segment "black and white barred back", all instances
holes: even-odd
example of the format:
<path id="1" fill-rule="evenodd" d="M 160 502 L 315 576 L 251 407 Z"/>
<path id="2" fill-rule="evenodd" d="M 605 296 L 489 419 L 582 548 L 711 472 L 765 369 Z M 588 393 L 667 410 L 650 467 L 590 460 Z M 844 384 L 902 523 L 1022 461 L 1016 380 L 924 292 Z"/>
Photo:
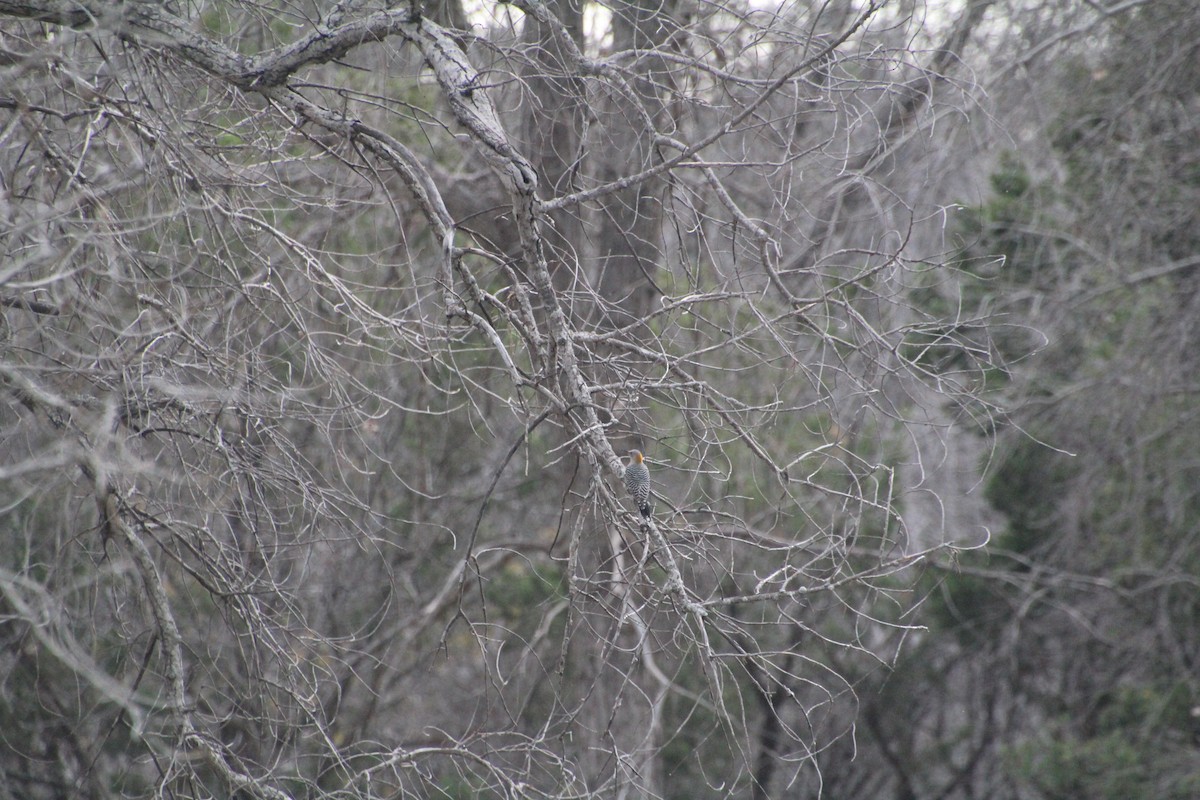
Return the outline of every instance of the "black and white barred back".
<path id="1" fill-rule="evenodd" d="M 637 450 L 629 451 L 630 461 L 625 470 L 624 481 L 627 492 L 632 496 L 642 516 L 648 519 L 651 514 L 650 501 L 650 481 L 649 472 L 641 452 Z"/>

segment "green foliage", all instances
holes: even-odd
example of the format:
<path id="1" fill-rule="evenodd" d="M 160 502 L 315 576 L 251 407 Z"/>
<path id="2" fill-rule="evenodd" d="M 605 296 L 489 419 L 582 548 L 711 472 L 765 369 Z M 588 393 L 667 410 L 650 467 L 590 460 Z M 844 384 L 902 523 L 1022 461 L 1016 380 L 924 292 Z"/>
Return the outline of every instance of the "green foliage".
<path id="1" fill-rule="evenodd" d="M 1009 617 L 1010 601 L 1003 587 L 993 579 L 970 574 L 954 573 L 943 577 L 935 586 L 926 605 L 927 623 L 932 631 L 950 633 L 965 644 L 994 640 Z"/>
<path id="2" fill-rule="evenodd" d="M 1018 581 L 998 581 L 993 575 L 1011 571 L 1016 576 L 1028 572 L 1024 559 L 1039 560 L 1060 537 L 1058 505 L 1079 470 L 1078 463 L 1066 454 L 1049 448 L 1040 442 L 1023 437 L 1016 440 L 990 471 L 984 493 L 992 506 L 1006 516 L 1007 526 L 995 535 L 988 550 L 962 554 L 960 564 L 963 570 L 930 577 L 936 585 L 928 604 L 932 630 L 948 630 L 963 641 L 993 641 L 1011 620 L 1012 609 L 1020 604 L 1023 590 Z"/>
<path id="3" fill-rule="evenodd" d="M 1200 736 L 1200 720 L 1194 712 L 1200 699 L 1197 695 L 1197 688 L 1182 682 L 1160 686 L 1151 684 L 1116 687 L 1105 697 L 1098 718 L 1097 726 L 1101 734 L 1125 731 L 1138 731 L 1145 736 L 1165 735 L 1182 743 Z"/>
<path id="4" fill-rule="evenodd" d="M 992 506 L 1006 515 L 1008 526 L 994 543 L 998 548 L 1027 555 L 1055 534 L 1056 509 L 1069 483 L 1079 472 L 1078 464 L 1067 454 L 1050 449 L 1038 441 L 1022 438 L 1017 441 L 991 472 L 986 485 L 986 496 Z"/>
<path id="5" fill-rule="evenodd" d="M 739 757 L 731 747 L 728 738 L 720 735 L 722 720 L 706 705 L 697 705 L 678 693 L 666 698 L 664 729 L 670 733 L 664 743 L 661 756 L 664 775 L 667 779 L 664 783 L 668 800 L 687 800 L 702 795 L 705 791 L 704 776 L 721 776 L 734 774 Z M 701 696 L 706 689 L 703 670 L 693 657 L 686 657 L 675 674 L 677 683 L 687 691 Z M 732 685 L 727 684 L 725 702 L 740 702 L 739 691 Z"/>
<path id="6" fill-rule="evenodd" d="M 1063 248 L 1058 232 L 1070 220 L 1060 201 L 1059 190 L 1050 182 L 1035 182 L 1023 161 L 1015 153 L 1005 152 L 1000 155 L 996 171 L 989 177 L 993 195 L 983 204 L 961 217 L 959 235 L 963 245 L 960 261 L 973 267 L 965 271 L 964 297 L 981 300 L 1023 289 L 1048 289 L 1062 277 L 1064 269 L 1072 270 L 1078 268 L 1069 251 Z"/>
<path id="7" fill-rule="evenodd" d="M 1057 238 L 1051 232 L 1057 224 L 1056 190 L 1048 183 L 1036 183 L 1023 162 L 1014 153 L 1003 153 L 990 180 L 992 194 L 983 205 L 967 209 L 957 217 L 955 235 L 960 244 L 952 269 L 928 268 L 915 273 L 910 299 L 926 320 L 909 328 L 900 351 L 904 359 L 939 374 L 955 376 L 975 390 L 987 394 L 1007 387 L 1011 365 L 1022 361 L 1042 345 L 1042 339 L 1029 327 L 1011 322 L 1021 317 L 1031 290 L 1040 290 L 1054 283 L 1063 267 L 1073 268 L 1072 261 L 1063 258 Z"/>
<path id="8" fill-rule="evenodd" d="M 1082 733 L 1076 720 L 1059 720 L 1056 735 L 1032 740 L 1014 748 L 1008 761 L 1015 777 L 1034 788 L 1047 800 L 1074 800 L 1081 797 L 1108 800 L 1182 800 L 1195 797 L 1200 785 L 1200 776 L 1185 767 L 1193 757 L 1191 744 L 1200 733 L 1200 725 L 1193 712 L 1196 700 L 1194 689 L 1182 683 L 1163 687 L 1144 685 L 1118 687 L 1102 699 L 1095 730 Z"/>
<path id="9" fill-rule="evenodd" d="M 535 620 L 537 616 L 530 612 L 546 602 L 566 598 L 566 576 L 564 570 L 548 565 L 535 565 L 519 560 L 512 560 L 505 569 L 490 580 L 484 592 L 489 606 L 498 619 L 513 622 L 524 620 Z"/>
<path id="10" fill-rule="evenodd" d="M 1152 797 L 1141 790 L 1148 785 L 1147 765 L 1136 747 L 1118 735 L 1111 735 L 1084 742 L 1071 738 L 1049 739 L 1030 742 L 1019 748 L 1015 754 L 1019 773 L 1047 800 L 1076 800 L 1080 798 L 1095 798 L 1099 800 L 1133 800 Z"/>

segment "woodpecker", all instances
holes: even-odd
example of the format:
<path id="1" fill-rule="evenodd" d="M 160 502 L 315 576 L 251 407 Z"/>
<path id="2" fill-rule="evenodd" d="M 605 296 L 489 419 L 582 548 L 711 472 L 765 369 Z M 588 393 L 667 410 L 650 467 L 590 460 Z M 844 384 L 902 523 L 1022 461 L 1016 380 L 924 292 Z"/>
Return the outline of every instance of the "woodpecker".
<path id="1" fill-rule="evenodd" d="M 624 476 L 624 481 L 627 491 L 633 498 L 642 516 L 647 519 L 651 517 L 650 498 L 650 476 L 642 453 L 637 450 L 629 450 L 629 462 L 625 469 Z"/>

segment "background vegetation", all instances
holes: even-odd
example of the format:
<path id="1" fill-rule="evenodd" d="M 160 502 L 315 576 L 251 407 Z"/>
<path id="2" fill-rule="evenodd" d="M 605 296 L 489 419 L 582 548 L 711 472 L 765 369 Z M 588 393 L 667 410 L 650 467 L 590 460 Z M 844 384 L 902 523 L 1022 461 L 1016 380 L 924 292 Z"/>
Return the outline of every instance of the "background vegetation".
<path id="1" fill-rule="evenodd" d="M 1200 796 L 1200 225 L 1200 7 L 1190 0 L 862 0 L 462 3 L 413 4 L 0 0 L 0 797 L 509 798 L 1189 798 Z M 621 488 L 621 456 L 646 451 L 656 493 L 653 519 L 643 522 Z"/>

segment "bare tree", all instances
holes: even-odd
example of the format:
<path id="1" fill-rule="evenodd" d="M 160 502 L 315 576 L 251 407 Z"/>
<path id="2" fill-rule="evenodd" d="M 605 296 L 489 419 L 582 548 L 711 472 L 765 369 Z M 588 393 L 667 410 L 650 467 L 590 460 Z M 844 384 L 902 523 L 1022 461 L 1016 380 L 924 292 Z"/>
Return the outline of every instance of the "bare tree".
<path id="1" fill-rule="evenodd" d="M 485 8 L 337 5 L 2 0 L 3 355 L 4 649 L 11 703 L 6 780 L 13 796 L 116 795 L 633 797 L 820 793 L 820 754 L 853 732 L 857 659 L 889 664 L 916 621 L 909 567 L 978 535 L 906 525 L 906 496 L 919 490 L 928 431 L 990 418 L 984 371 L 995 366 L 987 342 L 958 341 L 953 323 L 907 302 L 911 279 L 942 252 L 937 204 L 922 198 L 931 126 L 971 90 L 955 60 L 989 3 L 969 2 L 945 41 L 924 38 L 921 3 L 669 4 L 576 5 L 525 0 Z M 647 520 L 623 497 L 621 455 L 632 446 L 647 452 L 656 498 Z M 930 369 L 928 353 L 954 346 L 956 368 Z"/>

